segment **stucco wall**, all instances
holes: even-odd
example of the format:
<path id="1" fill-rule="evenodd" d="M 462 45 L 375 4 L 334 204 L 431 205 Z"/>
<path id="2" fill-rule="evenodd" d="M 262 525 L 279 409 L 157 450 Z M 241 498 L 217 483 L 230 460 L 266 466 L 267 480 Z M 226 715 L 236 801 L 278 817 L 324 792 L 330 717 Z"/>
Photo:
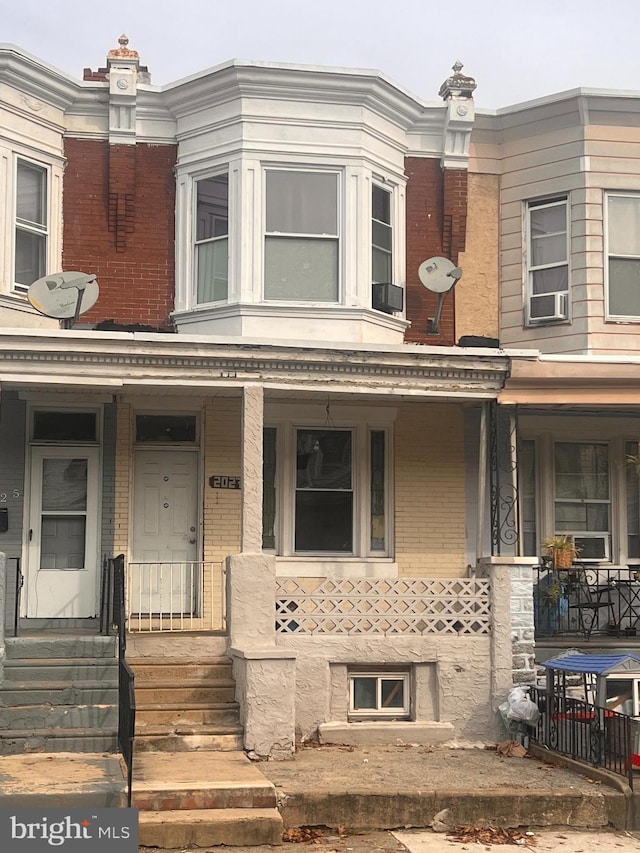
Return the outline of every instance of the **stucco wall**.
<path id="1" fill-rule="evenodd" d="M 457 342 L 464 334 L 498 338 L 499 298 L 499 177 L 495 175 L 469 173 L 468 178 L 468 199 L 466 245 L 465 251 L 459 254 L 458 263 L 465 273 L 455 288 L 455 338 Z"/>
<path id="2" fill-rule="evenodd" d="M 408 403 L 399 406 L 395 434 L 395 531 L 396 557 L 401 577 L 457 577 L 466 575 L 465 530 L 465 464 L 463 407 L 457 404 Z"/>
<path id="3" fill-rule="evenodd" d="M 412 674 L 414 689 L 414 704 L 412 718 L 417 722 L 433 721 L 453 724 L 456 738 L 469 741 L 492 740 L 495 736 L 495 722 L 491 698 L 491 653 L 489 637 L 407 636 L 403 637 L 383 636 L 300 636 L 278 635 L 277 642 L 279 646 L 296 652 L 296 736 L 297 740 L 313 737 L 319 725 L 326 722 L 346 722 L 348 709 L 348 669 L 364 665 L 407 666 Z"/>

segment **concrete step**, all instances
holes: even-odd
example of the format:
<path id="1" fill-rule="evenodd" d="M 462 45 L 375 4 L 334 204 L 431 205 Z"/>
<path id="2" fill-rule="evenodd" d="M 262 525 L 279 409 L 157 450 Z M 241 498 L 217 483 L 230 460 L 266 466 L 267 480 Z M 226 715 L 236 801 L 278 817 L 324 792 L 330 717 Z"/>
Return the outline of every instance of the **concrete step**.
<path id="1" fill-rule="evenodd" d="M 0 808 L 35 808 L 39 809 L 56 808 L 114 808 L 127 806 L 126 785 L 121 763 L 117 755 L 104 755 L 102 751 L 84 754 L 72 754 L 58 751 L 55 755 L 48 753 L 28 755 L 10 755 L 0 756 Z"/>
<path id="2" fill-rule="evenodd" d="M 5 682 L 10 681 L 30 682 L 39 681 L 65 681 L 69 682 L 110 680 L 117 679 L 117 661 L 109 659 L 83 658 L 66 659 L 43 659 L 9 659 L 5 661 L 4 675 Z"/>
<path id="3" fill-rule="evenodd" d="M 239 717 L 239 712 L 237 704 L 231 703 L 218 703 L 196 704 L 172 707 L 168 705 L 162 706 L 150 706 L 136 703 L 136 720 L 142 725 L 168 726 L 173 727 L 177 725 L 221 725 L 238 723 Z"/>
<path id="4" fill-rule="evenodd" d="M 172 732 L 167 732 L 166 728 L 155 732 L 140 728 L 136 724 L 136 733 L 134 745 L 136 754 L 146 752 L 165 752 L 169 753 L 186 752 L 235 752 L 243 749 L 243 730 L 241 726 L 225 726 L 207 727 L 203 726 L 193 727 L 193 731 L 185 730 L 181 727 Z"/>
<path id="5" fill-rule="evenodd" d="M 94 729 L 74 729 L 65 727 L 64 729 L 20 729 L 10 730 L 6 729 L 0 731 L 0 756 L 8 756 L 26 753 L 118 753 L 117 728 L 104 729 L 98 732 Z M 59 768 L 56 773 L 60 772 Z"/>
<path id="6" fill-rule="evenodd" d="M 71 635 L 55 636 L 49 634 L 45 636 L 6 638 L 6 654 L 8 659 L 28 659 L 115 658 L 116 654 L 116 637 L 96 635 L 82 636 Z"/>
<path id="7" fill-rule="evenodd" d="M 204 809 L 200 810 L 159 811 L 143 811 L 139 813 L 140 825 L 140 845 L 182 850 L 192 847 L 210 847 L 218 845 L 239 846 L 278 845 L 282 842 L 283 826 L 282 819 L 277 809 Z"/>
<path id="8" fill-rule="evenodd" d="M 191 684 L 161 683 L 154 682 L 151 686 L 138 682 L 136 674 L 136 696 L 138 703 L 149 706 L 153 704 L 175 706 L 181 704 L 185 704 L 234 701 L 235 695 L 235 682 L 225 679 L 211 680 Z"/>
<path id="9" fill-rule="evenodd" d="M 23 682 L 11 681 L 0 684 L 0 707 L 8 707 L 20 705 L 37 705 L 41 704 L 60 705 L 71 705 L 75 704 L 92 705 L 118 704 L 118 682 L 111 680 L 103 682 L 97 681 L 75 682 L 68 683 L 62 682 Z"/>
<path id="10" fill-rule="evenodd" d="M 63 729 L 74 728 L 101 730 L 105 728 L 118 728 L 118 705 L 21 705 L 4 708 L 0 716 L 0 733 L 11 730 L 53 729 L 59 727 Z"/>
<path id="11" fill-rule="evenodd" d="M 128 656 L 127 661 L 135 673 L 136 679 L 136 684 L 153 686 L 157 683 L 162 684 L 182 685 L 222 680 L 232 680 L 232 664 L 227 657 L 212 658 L 200 661 L 191 659 L 183 660 L 175 658 L 133 658 Z"/>
<path id="12" fill-rule="evenodd" d="M 133 805 L 140 809 L 140 844 L 182 849 L 193 846 L 279 844 L 282 839 L 282 822 L 276 807 L 276 788 L 242 752 L 232 753 L 201 753 L 196 762 L 191 755 L 180 753 L 143 753 L 134 760 Z"/>

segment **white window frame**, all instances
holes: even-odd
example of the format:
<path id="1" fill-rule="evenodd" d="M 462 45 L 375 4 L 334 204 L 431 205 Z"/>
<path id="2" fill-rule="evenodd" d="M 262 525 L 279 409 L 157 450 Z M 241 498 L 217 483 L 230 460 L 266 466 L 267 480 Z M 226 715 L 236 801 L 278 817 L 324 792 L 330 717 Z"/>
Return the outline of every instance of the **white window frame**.
<path id="1" fill-rule="evenodd" d="M 570 311 L 571 274 L 570 261 L 570 206 L 568 194 L 559 194 L 545 199 L 534 199 L 526 201 L 524 206 L 525 264 L 525 288 L 526 300 L 525 315 L 527 325 L 539 325 L 551 322 L 571 322 Z M 533 237 L 531 223 L 532 212 L 559 206 L 565 206 L 565 232 L 566 239 L 565 260 L 543 264 L 533 265 L 532 241 Z M 533 288 L 534 276 L 537 271 L 566 267 L 567 271 L 567 288 L 545 294 L 535 294 Z M 543 317 L 534 317 L 532 309 L 533 299 L 554 296 L 554 307 L 551 313 Z M 559 235 L 564 232 L 554 232 Z"/>
<path id="2" fill-rule="evenodd" d="M 636 199 L 640 207 L 640 193 L 609 192 L 605 194 L 604 217 L 604 243 L 605 247 L 604 264 L 605 298 L 605 316 L 606 320 L 621 322 L 640 322 L 640 314 L 612 314 L 610 307 L 610 261 L 612 258 L 617 259 L 636 259 L 640 262 L 640 249 L 637 255 L 633 255 L 613 254 L 610 250 L 610 246 L 609 225 L 610 221 L 609 210 L 609 203 L 612 198 L 629 198 Z"/>
<path id="3" fill-rule="evenodd" d="M 349 718 L 392 718 L 404 720 L 409 719 L 411 712 L 411 696 L 410 692 L 411 678 L 409 671 L 380 670 L 376 671 L 357 670 L 348 672 L 349 692 Z M 355 707 L 355 683 L 357 679 L 376 679 L 376 709 L 363 709 Z M 400 681 L 403 685 L 403 708 L 382 708 L 382 685 L 384 681 Z"/>
<path id="4" fill-rule="evenodd" d="M 229 301 L 230 277 L 229 269 L 231 256 L 231 214 L 230 181 L 229 171 L 225 168 L 201 175 L 194 176 L 192 186 L 192 215 L 191 219 L 192 225 L 191 231 L 192 245 L 192 295 L 191 300 L 193 307 L 197 308 L 207 305 L 216 304 L 223 304 Z M 198 183 L 226 175 L 228 192 L 227 201 L 227 234 L 198 241 Z M 207 244 L 220 243 L 224 239 L 227 244 L 227 292 L 225 297 L 217 300 L 199 302 L 198 294 L 198 275 L 199 247 Z"/>
<path id="5" fill-rule="evenodd" d="M 324 407 L 316 406 L 305 407 L 305 416 L 299 416 L 299 406 L 286 406 L 278 407 L 290 417 L 265 417 L 265 427 L 276 428 L 276 469 L 275 484 L 276 490 L 275 547 L 273 551 L 277 556 L 315 561 L 384 560 L 388 562 L 393 552 L 393 456 L 392 451 L 395 410 L 381 410 L 374 416 L 364 419 L 355 412 L 332 414 L 328 422 Z M 338 430 L 350 430 L 352 434 L 353 542 L 352 552 L 296 552 L 295 547 L 296 441 L 297 429 Z M 385 432 L 385 516 L 384 527 L 385 549 L 371 548 L 371 457 L 370 436 L 373 431 Z M 314 408 L 318 414 L 317 418 L 312 415 Z"/>
<path id="6" fill-rule="evenodd" d="M 63 161 L 62 157 L 41 153 L 34 155 L 33 150 L 17 145 L 10 147 L 0 144 L 0 191 L 6 200 L 6 204 L 0 206 L 0 303 L 3 298 L 15 297 L 24 301 L 28 287 L 15 282 L 16 256 L 15 247 L 17 223 L 17 179 L 19 162 L 45 170 L 47 187 L 46 217 L 47 221 L 45 263 L 44 275 L 59 271 L 62 267 L 62 193 Z"/>
<path id="7" fill-rule="evenodd" d="M 311 165 L 281 164 L 273 165 L 264 163 L 262 169 L 263 224 L 262 233 L 262 287 L 261 298 L 266 304 L 273 305 L 281 304 L 325 307 L 342 304 L 344 300 L 343 248 L 344 240 L 344 228 L 342 211 L 344 203 L 344 187 L 343 170 L 339 168 L 327 168 Z M 267 240 L 274 238 L 293 239 L 303 239 L 335 242 L 337 246 L 336 300 L 322 300 L 276 297 L 266 296 L 266 268 Z M 268 172 L 280 172 L 288 174 L 303 173 L 335 176 L 336 182 L 336 234 L 328 234 L 281 232 L 271 232 L 267 230 L 267 210 L 268 206 L 267 177 Z"/>
<path id="8" fill-rule="evenodd" d="M 371 279 L 372 283 L 395 283 L 395 262 L 394 241 L 395 237 L 394 220 L 394 193 L 392 187 L 385 186 L 381 183 L 374 180 L 371 187 L 371 256 L 372 272 Z M 389 198 L 389 223 L 376 219 L 374 215 L 373 204 L 373 196 L 375 189 L 384 192 Z M 389 277 L 380 282 L 375 279 L 373 270 L 374 266 L 373 258 L 375 250 L 385 253 L 389 258 L 389 266 L 390 270 Z M 376 223 L 389 228 L 391 249 L 387 250 L 383 247 L 377 245 L 374 241 L 374 234 L 373 230 Z"/>

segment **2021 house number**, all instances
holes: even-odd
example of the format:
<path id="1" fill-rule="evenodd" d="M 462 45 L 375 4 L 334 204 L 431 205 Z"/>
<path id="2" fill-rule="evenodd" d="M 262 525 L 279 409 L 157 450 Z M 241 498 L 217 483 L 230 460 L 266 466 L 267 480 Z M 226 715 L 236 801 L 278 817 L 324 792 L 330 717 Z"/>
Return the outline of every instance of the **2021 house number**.
<path id="1" fill-rule="evenodd" d="M 19 489 L 14 489 L 10 492 L 0 491 L 0 503 L 7 503 L 10 498 L 14 500 L 20 499 L 21 493 Z"/>

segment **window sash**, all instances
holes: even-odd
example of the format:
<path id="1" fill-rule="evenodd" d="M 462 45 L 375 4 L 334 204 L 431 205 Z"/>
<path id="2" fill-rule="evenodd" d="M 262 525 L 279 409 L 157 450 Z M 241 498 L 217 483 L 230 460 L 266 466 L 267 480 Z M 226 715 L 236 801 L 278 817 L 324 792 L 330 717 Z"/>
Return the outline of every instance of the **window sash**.
<path id="1" fill-rule="evenodd" d="M 228 225 L 229 208 L 228 199 L 228 176 L 227 173 L 195 181 L 195 224 L 194 247 L 195 269 L 195 300 L 197 304 L 225 301 L 228 297 L 228 268 L 229 258 Z"/>
<path id="2" fill-rule="evenodd" d="M 372 189 L 372 283 L 381 283 L 392 282 L 393 278 L 392 262 L 393 232 L 391 222 L 391 193 L 374 185 Z"/>
<path id="3" fill-rule="evenodd" d="M 568 198 L 560 198 L 541 202 L 529 202 L 527 206 L 527 259 L 528 319 L 536 322 L 554 314 L 554 303 L 545 298 L 550 294 L 569 292 L 569 269 Z"/>
<path id="4" fill-rule="evenodd" d="M 607 200 L 607 292 L 608 317 L 640 317 L 640 195 L 608 195 Z"/>
<path id="5" fill-rule="evenodd" d="M 25 290 L 34 282 L 46 274 L 47 268 L 48 234 L 48 169 L 18 158 L 16 166 L 16 192 L 14 258 L 13 280 L 18 290 Z"/>

